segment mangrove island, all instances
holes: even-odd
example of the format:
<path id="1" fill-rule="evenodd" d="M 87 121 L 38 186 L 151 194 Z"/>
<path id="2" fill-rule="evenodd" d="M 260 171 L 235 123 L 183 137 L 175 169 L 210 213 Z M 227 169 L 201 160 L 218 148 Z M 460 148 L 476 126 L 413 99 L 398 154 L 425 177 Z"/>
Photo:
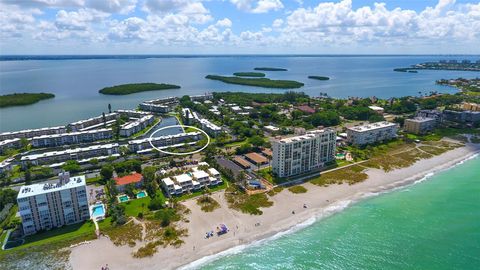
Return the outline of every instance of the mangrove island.
<path id="1" fill-rule="evenodd" d="M 265 73 L 255 72 L 237 72 L 232 74 L 235 76 L 242 77 L 265 77 Z"/>
<path id="2" fill-rule="evenodd" d="M 234 84 L 251 86 L 255 86 L 269 88 L 280 88 L 284 89 L 299 88 L 305 85 L 300 82 L 289 80 L 273 80 L 266 78 L 247 78 L 233 77 L 214 75 L 207 75 L 205 78 L 213 80 L 217 80 L 226 83 Z"/>
<path id="3" fill-rule="evenodd" d="M 161 90 L 178 89 L 181 87 L 177 85 L 168 84 L 160 83 L 162 84 L 152 83 L 133 83 L 129 84 L 118 85 L 110 87 L 106 87 L 100 90 L 99 89 L 99 93 L 110 95 L 126 95 L 139 92 L 150 91 Z"/>
<path id="4" fill-rule="evenodd" d="M 331 78 L 324 76 L 308 76 L 309 79 L 322 80 L 328 80 Z"/>
<path id="5" fill-rule="evenodd" d="M 50 93 L 13 93 L 15 94 L 0 95 L 0 108 L 6 107 L 17 106 L 21 106 L 33 104 L 45 99 L 55 98 L 55 95 Z"/>
<path id="6" fill-rule="evenodd" d="M 257 67 L 255 68 L 254 69 L 254 70 L 265 71 L 288 71 L 288 70 L 284 68 L 280 68 L 266 67 Z"/>

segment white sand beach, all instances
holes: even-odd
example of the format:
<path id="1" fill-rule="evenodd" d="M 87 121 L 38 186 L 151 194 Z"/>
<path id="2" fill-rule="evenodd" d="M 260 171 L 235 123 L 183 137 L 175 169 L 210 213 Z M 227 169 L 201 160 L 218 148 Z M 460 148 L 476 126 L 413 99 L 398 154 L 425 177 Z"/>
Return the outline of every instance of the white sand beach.
<path id="1" fill-rule="evenodd" d="M 468 145 L 429 159 L 420 160 L 410 167 L 396 170 L 386 173 L 381 170 L 369 169 L 366 173 L 370 176 L 366 181 L 350 186 L 346 184 L 321 187 L 309 183 L 303 184 L 309 191 L 303 194 L 294 194 L 285 189 L 280 193 L 270 198 L 274 203 L 272 207 L 262 209 L 264 215 L 256 216 L 245 214 L 228 208 L 222 191 L 211 195 L 221 204 L 221 208 L 209 213 L 202 212 L 194 200 L 189 200 L 183 203 L 193 211 L 187 218 L 191 221 L 180 225 L 188 229 L 189 236 L 184 238 L 185 244 L 178 248 L 169 247 L 164 249 L 160 247 L 157 253 L 152 258 L 136 259 L 130 254 L 144 244 L 140 243 L 132 249 L 127 246 L 117 247 L 105 237 L 71 249 L 70 262 L 74 270 L 89 269 L 100 269 L 108 263 L 110 269 L 176 269 L 181 267 L 192 268 L 200 262 L 211 259 L 221 252 L 237 246 L 250 244 L 261 239 L 265 239 L 301 224 L 341 210 L 353 202 L 370 195 L 414 182 L 431 173 L 446 169 L 468 158 L 480 150 L 480 145 Z M 230 230 L 227 234 L 209 239 L 204 238 L 206 232 L 214 229 L 221 223 L 226 224 Z M 305 203 L 309 208 L 304 208 Z"/>

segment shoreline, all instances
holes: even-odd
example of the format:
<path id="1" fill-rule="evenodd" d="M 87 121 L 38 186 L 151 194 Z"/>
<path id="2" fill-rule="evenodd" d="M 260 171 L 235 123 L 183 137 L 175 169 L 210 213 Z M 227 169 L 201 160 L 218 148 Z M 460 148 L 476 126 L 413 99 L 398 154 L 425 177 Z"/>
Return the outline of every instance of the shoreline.
<path id="1" fill-rule="evenodd" d="M 99 269 L 107 263 L 113 269 L 156 269 L 161 265 L 163 269 L 193 269 L 227 255 L 237 253 L 246 248 L 260 244 L 299 230 L 344 209 L 361 200 L 413 184 L 420 182 L 434 174 L 451 168 L 462 162 L 471 158 L 480 152 L 480 145 L 468 144 L 467 145 L 428 159 L 421 160 L 409 167 L 395 170 L 387 173 L 378 169 L 369 169 L 365 172 L 370 176 L 366 181 L 349 186 L 348 184 L 332 185 L 325 187 L 316 186 L 308 182 L 303 185 L 309 190 L 305 194 L 294 194 L 285 189 L 269 199 L 275 202 L 272 207 L 261 209 L 265 213 L 260 216 L 253 216 L 229 209 L 222 193 L 217 193 L 212 195 L 222 207 L 210 213 L 202 212 L 194 200 L 189 200 L 182 203 L 193 211 L 187 218 L 191 222 L 179 224 L 189 230 L 189 235 L 184 239 L 186 243 L 177 249 L 172 247 L 160 248 L 152 258 L 136 259 L 131 256 L 131 252 L 145 243 L 138 243 L 133 249 L 126 246 L 116 247 L 105 237 L 93 241 L 89 244 L 71 248 L 70 263 L 73 269 Z M 225 235 L 211 239 L 203 239 L 205 232 L 214 228 L 220 223 L 224 223 L 230 228 L 230 232 Z M 102 256 L 98 256 L 96 250 L 102 250 Z M 302 208 L 304 203 L 308 205 L 307 209 Z M 260 226 L 253 225 L 260 222 Z M 294 216 L 291 211 L 297 212 Z"/>

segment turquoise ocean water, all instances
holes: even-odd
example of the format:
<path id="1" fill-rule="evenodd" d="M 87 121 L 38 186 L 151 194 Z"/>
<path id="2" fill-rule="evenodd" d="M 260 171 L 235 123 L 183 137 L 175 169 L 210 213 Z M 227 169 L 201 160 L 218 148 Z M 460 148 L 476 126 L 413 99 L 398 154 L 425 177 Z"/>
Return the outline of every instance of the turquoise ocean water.
<path id="1" fill-rule="evenodd" d="M 208 269 L 480 269 L 480 158 L 476 157 L 445 171 L 436 174 L 419 183 L 361 201 L 336 214 L 319 221 L 304 229 L 258 245 L 253 245 L 236 254 L 228 255 L 217 260 L 197 267 Z"/>

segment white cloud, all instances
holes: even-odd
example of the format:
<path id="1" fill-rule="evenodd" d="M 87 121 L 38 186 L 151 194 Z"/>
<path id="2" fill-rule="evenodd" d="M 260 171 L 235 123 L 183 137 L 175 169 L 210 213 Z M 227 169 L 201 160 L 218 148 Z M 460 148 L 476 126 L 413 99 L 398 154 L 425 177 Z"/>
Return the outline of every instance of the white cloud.
<path id="1" fill-rule="evenodd" d="M 400 54 L 403 49 L 422 47 L 425 53 L 442 52 L 439 48 L 460 48 L 469 53 L 479 53 L 480 35 L 480 3 L 460 4 L 452 0 L 439 0 L 437 4 L 419 11 L 391 7 L 383 3 L 376 3 L 368 6 L 354 7 L 351 0 L 321 2 L 313 6 L 301 6 L 287 13 L 277 14 L 273 21 L 259 19 L 258 24 L 250 24 L 240 32 L 235 32 L 231 29 L 233 21 L 222 16 L 215 18 L 208 8 L 216 2 L 205 3 L 199 0 L 38 0 L 10 1 L 0 0 L 0 37 L 2 41 L 2 47 L 14 48 L 14 44 L 28 44 L 35 49 L 39 40 L 46 44 L 71 46 L 72 53 L 78 52 L 76 44 L 87 44 L 92 49 L 100 44 L 105 47 L 113 45 L 120 49 L 124 46 L 141 50 L 145 47 L 165 49 L 183 46 L 192 48 L 209 47 L 215 52 L 221 53 L 220 48 L 226 48 L 233 53 L 238 49 L 255 52 L 262 51 L 270 47 L 283 48 L 285 52 L 295 52 L 300 49 L 310 52 L 321 52 L 319 48 L 328 48 L 343 51 L 353 48 L 397 48 Z M 236 6 L 230 5 L 231 10 L 236 8 L 251 13 L 263 13 L 284 8 L 282 2 L 275 0 L 228 0 Z M 239 21 L 262 17 L 243 14 Z M 129 16 L 137 7 L 146 13 L 138 12 Z M 112 14 L 123 14 L 127 16 L 112 16 Z M 368 52 L 381 53 L 377 49 Z M 56 12 L 56 16 L 51 16 L 52 11 Z"/>
<path id="2" fill-rule="evenodd" d="M 197 24 L 204 24 L 212 20 L 214 18 L 210 15 L 210 11 L 204 7 L 204 6 L 201 2 L 193 0 L 146 0 L 143 7 L 143 10 L 151 14 L 155 14 L 159 15 L 166 14 L 175 14 L 187 16 L 189 20 L 189 22 Z"/>
<path id="3" fill-rule="evenodd" d="M 136 6 L 137 0 L 2 0 L 2 2 L 9 5 L 13 5 L 17 6 L 21 8 L 58 8 L 62 9 L 73 8 L 86 8 L 93 9 L 104 12 L 109 13 L 115 13 L 126 14 L 134 10 Z"/>
<path id="4" fill-rule="evenodd" d="M 114 13 L 127 14 L 135 10 L 137 0 L 88 0 L 87 5 L 87 7 L 95 9 L 101 11 L 109 13 Z"/>
<path id="5" fill-rule="evenodd" d="M 273 27 L 277 28 L 282 26 L 283 24 L 283 20 L 281 19 L 275 19 L 272 24 Z"/>
<path id="6" fill-rule="evenodd" d="M 232 23 L 230 19 L 226 18 L 225 18 L 221 20 L 218 20 L 216 24 L 216 25 L 220 27 L 225 27 L 227 28 L 232 26 Z"/>
<path id="7" fill-rule="evenodd" d="M 238 9 L 246 12 L 255 13 L 266 13 L 270 11 L 276 11 L 280 10 L 284 8 L 283 3 L 279 0 L 230 0 L 231 3 L 235 5 Z"/>

